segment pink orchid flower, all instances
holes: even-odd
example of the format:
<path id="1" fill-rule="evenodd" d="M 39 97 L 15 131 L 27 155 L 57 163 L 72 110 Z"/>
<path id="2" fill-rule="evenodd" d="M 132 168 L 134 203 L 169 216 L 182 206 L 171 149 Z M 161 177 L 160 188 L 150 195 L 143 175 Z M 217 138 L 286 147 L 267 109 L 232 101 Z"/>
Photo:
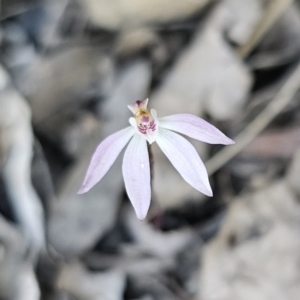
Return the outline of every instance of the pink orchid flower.
<path id="1" fill-rule="evenodd" d="M 199 191 L 208 196 L 212 196 L 212 192 L 205 167 L 197 152 L 190 142 L 174 131 L 204 142 L 212 144 L 222 144 L 227 145 L 235 143 L 215 127 L 199 117 L 189 114 L 178 114 L 160 118 L 157 118 L 157 113 L 155 109 L 147 110 L 148 99 L 142 101 L 138 101 L 128 106 L 134 115 L 129 120 L 130 126 L 111 135 L 104 140 L 97 148 L 91 160 L 84 182 L 78 193 L 81 194 L 88 191 L 103 178 L 127 143 L 131 140 L 125 152 L 122 167 L 125 186 L 128 196 L 135 210 L 137 217 L 142 221 L 146 216 L 150 205 L 151 195 L 151 184 L 149 159 L 149 155 L 147 147 L 147 141 L 151 144 L 156 141 L 160 148 L 168 158 L 186 182 Z"/>

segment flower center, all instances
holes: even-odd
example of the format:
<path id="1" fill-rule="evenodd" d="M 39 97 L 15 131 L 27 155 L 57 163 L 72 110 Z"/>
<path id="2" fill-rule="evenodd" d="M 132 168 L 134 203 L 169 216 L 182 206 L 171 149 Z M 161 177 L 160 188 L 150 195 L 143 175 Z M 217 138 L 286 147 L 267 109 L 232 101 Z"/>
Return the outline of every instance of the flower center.
<path id="1" fill-rule="evenodd" d="M 136 112 L 134 116 L 137 124 L 137 128 L 141 134 L 145 135 L 149 135 L 153 134 L 156 130 L 156 123 L 152 115 L 149 110 L 143 108 L 139 108 Z"/>

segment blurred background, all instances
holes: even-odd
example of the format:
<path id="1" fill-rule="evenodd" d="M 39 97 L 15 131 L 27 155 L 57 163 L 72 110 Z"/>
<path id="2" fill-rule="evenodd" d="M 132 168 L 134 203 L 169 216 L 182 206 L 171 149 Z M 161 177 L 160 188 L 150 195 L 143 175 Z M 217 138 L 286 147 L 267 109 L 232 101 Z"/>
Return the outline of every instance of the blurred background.
<path id="1" fill-rule="evenodd" d="M 246 300 L 300 300 L 300 1 L 283 0 L 1 0 L 0 6 L 0 300 Z M 149 97 L 149 108 L 155 108 L 160 116 L 182 113 L 191 113 L 206 119 L 236 141 L 236 145 L 226 147 L 191 141 L 206 164 L 214 194 L 212 199 L 202 195 L 187 184 L 157 147 L 153 144 L 153 197 L 147 221 L 139 222 L 125 192 L 121 169 L 123 153 L 102 181 L 86 194 L 77 195 L 95 147 L 108 135 L 127 126 L 130 115 L 127 104 Z"/>

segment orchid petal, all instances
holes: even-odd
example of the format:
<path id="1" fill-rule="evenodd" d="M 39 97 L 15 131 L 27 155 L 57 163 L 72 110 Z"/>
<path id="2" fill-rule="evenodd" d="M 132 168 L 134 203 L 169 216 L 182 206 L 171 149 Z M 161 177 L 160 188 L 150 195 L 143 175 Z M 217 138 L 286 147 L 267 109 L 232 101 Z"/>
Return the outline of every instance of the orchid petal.
<path id="1" fill-rule="evenodd" d="M 123 162 L 123 174 L 125 185 L 126 190 L 129 198 L 135 210 L 138 219 L 142 220 L 146 217 L 150 204 L 151 197 L 150 174 L 149 157 L 146 140 L 142 137 L 138 135 L 135 135 L 130 142 L 125 152 Z"/>
<path id="2" fill-rule="evenodd" d="M 175 131 L 201 141 L 212 144 L 222 144 L 227 145 L 236 143 L 230 139 L 214 126 L 202 119 L 196 116 L 189 114 L 175 114 L 177 115 L 166 116 L 168 117 L 159 118 L 159 122 L 160 127 L 171 130 Z"/>
<path id="3" fill-rule="evenodd" d="M 212 196 L 212 191 L 209 183 L 206 169 L 197 152 L 190 142 L 181 136 L 173 132 L 166 129 L 160 129 L 156 141 L 158 145 L 174 166 L 181 175 L 186 182 L 199 191 L 209 196 Z"/>
<path id="4" fill-rule="evenodd" d="M 148 98 L 144 100 L 138 100 L 135 102 L 129 105 L 128 106 L 129 110 L 134 114 L 141 108 L 143 109 L 147 109 L 147 107 L 149 99 Z"/>
<path id="5" fill-rule="evenodd" d="M 136 131 L 130 126 L 107 137 L 97 148 L 92 158 L 85 178 L 82 186 L 78 192 L 80 195 L 90 190 L 94 185 L 100 181 L 110 168 L 122 150 Z"/>

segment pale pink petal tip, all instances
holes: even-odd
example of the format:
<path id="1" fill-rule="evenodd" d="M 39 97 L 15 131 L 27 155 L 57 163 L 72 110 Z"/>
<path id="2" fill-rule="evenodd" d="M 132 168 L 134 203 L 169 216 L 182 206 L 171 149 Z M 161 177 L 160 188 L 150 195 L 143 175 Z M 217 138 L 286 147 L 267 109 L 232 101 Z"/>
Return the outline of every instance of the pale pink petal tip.
<path id="1" fill-rule="evenodd" d="M 149 99 L 148 98 L 144 100 L 138 100 L 133 103 L 129 105 L 128 106 L 128 107 L 133 114 L 135 114 L 140 108 L 147 109 L 147 107 Z"/>
<path id="2" fill-rule="evenodd" d="M 78 191 L 77 194 L 83 194 L 89 191 L 91 188 L 87 187 L 85 184 L 83 185 L 82 186 Z"/>
<path id="3" fill-rule="evenodd" d="M 229 138 L 228 137 L 228 141 L 226 145 L 231 145 L 235 144 L 235 141 L 234 141 Z"/>
<path id="4" fill-rule="evenodd" d="M 209 197 L 213 197 L 213 193 L 211 189 L 209 190 L 211 191 L 207 191 L 206 195 Z"/>
<path id="5" fill-rule="evenodd" d="M 142 221 L 146 218 L 148 212 L 148 208 L 147 211 L 143 211 L 145 212 L 135 210 L 136 215 L 139 220 Z"/>
<path id="6" fill-rule="evenodd" d="M 78 194 L 82 194 L 88 191 L 85 191 L 84 187 L 81 187 L 77 193 Z"/>

